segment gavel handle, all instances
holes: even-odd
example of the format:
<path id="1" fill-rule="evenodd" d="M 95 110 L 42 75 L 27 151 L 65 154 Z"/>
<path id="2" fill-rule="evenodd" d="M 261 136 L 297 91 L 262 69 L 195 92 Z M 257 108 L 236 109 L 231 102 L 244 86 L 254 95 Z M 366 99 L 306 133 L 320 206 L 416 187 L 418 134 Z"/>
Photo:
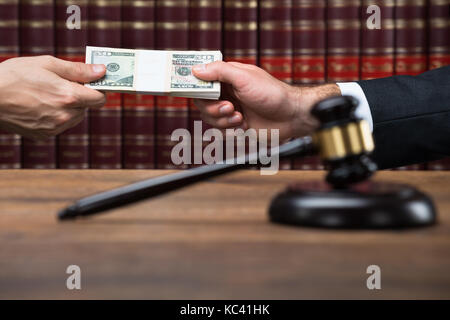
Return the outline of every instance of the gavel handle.
<path id="1" fill-rule="evenodd" d="M 100 193 L 80 199 L 73 204 L 59 212 L 58 216 L 60 220 L 73 219 L 80 216 L 86 216 L 91 215 L 153 197 L 173 191 L 206 179 L 230 172 L 241 168 L 254 166 L 257 158 L 258 160 L 258 153 L 246 155 L 244 159 L 235 158 L 232 163 L 221 163 L 202 166 L 168 175 L 159 176 Z M 311 137 L 306 136 L 279 146 L 278 153 L 279 158 L 287 158 L 306 155 L 311 153 L 314 148 Z M 275 149 L 272 149 L 271 158 L 276 154 Z"/>

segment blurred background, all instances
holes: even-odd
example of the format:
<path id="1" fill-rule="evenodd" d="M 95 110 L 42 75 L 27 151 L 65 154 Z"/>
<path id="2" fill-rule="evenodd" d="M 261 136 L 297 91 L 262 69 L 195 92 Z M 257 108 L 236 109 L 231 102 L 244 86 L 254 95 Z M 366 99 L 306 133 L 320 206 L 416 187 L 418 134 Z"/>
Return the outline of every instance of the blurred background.
<path id="1" fill-rule="evenodd" d="M 450 64 L 449 0 L 280 0 L 276 1 L 256 0 L 93 0 L 0 0 L 0 61 L 13 57 L 48 54 L 74 61 L 84 61 L 85 45 L 144 49 L 197 50 L 221 50 L 226 61 L 237 61 L 259 65 L 281 81 L 296 85 L 310 85 L 328 82 L 341 82 L 384 77 L 392 75 L 415 75 L 431 69 Z M 73 169 L 81 168 L 120 169 L 175 168 L 170 159 L 171 148 L 178 142 L 169 141 L 172 131 L 178 128 L 192 128 L 194 121 L 200 118 L 190 99 L 109 93 L 106 107 L 90 112 L 83 122 L 55 138 L 37 142 L 4 132 L 0 132 L 0 168 Z M 315 157 L 282 163 L 282 169 L 323 169 L 320 163 Z M 400 168 L 404 170 L 450 170 L 450 159 Z M 381 24 L 379 29 L 370 29 L 377 21 Z M 75 25 L 79 18 L 79 29 L 67 28 Z"/>

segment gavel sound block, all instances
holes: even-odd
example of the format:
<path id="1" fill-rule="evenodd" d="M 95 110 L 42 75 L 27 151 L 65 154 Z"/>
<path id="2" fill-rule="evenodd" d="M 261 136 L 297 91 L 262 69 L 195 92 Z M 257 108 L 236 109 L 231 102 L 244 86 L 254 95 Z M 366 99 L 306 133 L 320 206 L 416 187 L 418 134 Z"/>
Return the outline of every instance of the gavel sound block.
<path id="1" fill-rule="evenodd" d="M 326 177 L 327 183 L 314 181 L 297 183 L 289 186 L 287 190 L 274 198 L 269 209 L 269 214 L 272 222 L 297 225 L 331 228 L 354 228 L 365 229 L 388 228 L 402 228 L 423 226 L 435 223 L 436 215 L 433 203 L 429 197 L 410 186 L 387 183 L 375 183 L 367 180 L 377 169 L 376 165 L 369 156 L 373 151 L 375 147 L 370 129 L 366 121 L 355 117 L 355 111 L 357 104 L 354 98 L 345 96 L 330 98 L 320 102 L 312 109 L 312 114 L 319 119 L 321 124 L 318 130 L 313 136 L 313 143 L 329 171 Z"/>
<path id="2" fill-rule="evenodd" d="M 313 135 L 296 139 L 280 146 L 277 152 L 280 158 L 294 158 L 318 153 L 329 170 L 325 182 L 302 182 L 289 186 L 287 190 L 274 198 L 269 209 L 269 215 L 272 222 L 287 224 L 331 228 L 401 228 L 423 226 L 435 223 L 436 215 L 431 198 L 411 187 L 402 185 L 373 183 L 368 180 L 378 168 L 369 156 L 375 148 L 369 125 L 362 119 L 357 118 L 355 114 L 357 103 L 354 98 L 347 96 L 339 96 L 323 100 L 313 107 L 312 114 L 319 120 L 321 125 Z M 212 177 L 239 169 L 251 166 L 249 159 L 253 159 L 259 155 L 249 154 L 242 162 L 237 159 L 232 163 L 220 163 L 195 168 L 168 175 L 142 181 L 81 199 L 60 212 L 58 216 L 61 221 L 91 215 L 163 194 Z"/>

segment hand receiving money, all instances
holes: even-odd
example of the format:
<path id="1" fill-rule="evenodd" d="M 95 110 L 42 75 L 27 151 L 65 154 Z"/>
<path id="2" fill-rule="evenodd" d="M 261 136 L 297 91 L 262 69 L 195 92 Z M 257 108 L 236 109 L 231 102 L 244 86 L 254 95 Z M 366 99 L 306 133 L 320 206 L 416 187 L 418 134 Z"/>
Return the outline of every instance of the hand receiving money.
<path id="1" fill-rule="evenodd" d="M 85 114 L 85 108 L 101 108 L 106 102 L 104 94 L 79 84 L 100 79 L 105 73 L 104 65 L 89 65 L 61 60 L 50 56 L 38 56 L 36 57 L 28 57 L 14 58 L 0 63 L 0 125 L 0 129 L 19 134 L 31 139 L 44 139 L 62 132 L 67 129 L 74 126 L 82 120 Z"/>
<path id="2" fill-rule="evenodd" d="M 86 47 L 86 64 L 102 64 L 106 66 L 106 75 L 101 79 L 85 85 L 91 88 L 105 91 L 124 92 L 133 92 L 142 94 L 163 95 L 182 97 L 208 99 L 218 99 L 220 95 L 220 83 L 216 81 L 206 81 L 196 78 L 192 73 L 192 66 L 199 65 L 222 60 L 222 54 L 218 51 L 175 51 L 141 50 L 95 47 Z"/>

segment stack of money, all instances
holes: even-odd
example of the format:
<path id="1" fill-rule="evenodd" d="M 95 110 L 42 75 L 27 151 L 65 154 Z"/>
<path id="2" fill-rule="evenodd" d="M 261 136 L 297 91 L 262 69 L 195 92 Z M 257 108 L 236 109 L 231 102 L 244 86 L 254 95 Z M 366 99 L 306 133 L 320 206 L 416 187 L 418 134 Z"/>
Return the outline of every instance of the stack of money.
<path id="1" fill-rule="evenodd" d="M 192 74 L 192 66 L 222 60 L 222 55 L 220 51 L 174 51 L 152 50 L 138 50 L 87 46 L 86 51 L 86 64 L 102 64 L 106 66 L 106 75 L 97 81 L 85 85 L 96 90 L 119 92 L 160 95 L 207 99 L 218 99 L 220 95 L 220 83 L 200 80 Z"/>

